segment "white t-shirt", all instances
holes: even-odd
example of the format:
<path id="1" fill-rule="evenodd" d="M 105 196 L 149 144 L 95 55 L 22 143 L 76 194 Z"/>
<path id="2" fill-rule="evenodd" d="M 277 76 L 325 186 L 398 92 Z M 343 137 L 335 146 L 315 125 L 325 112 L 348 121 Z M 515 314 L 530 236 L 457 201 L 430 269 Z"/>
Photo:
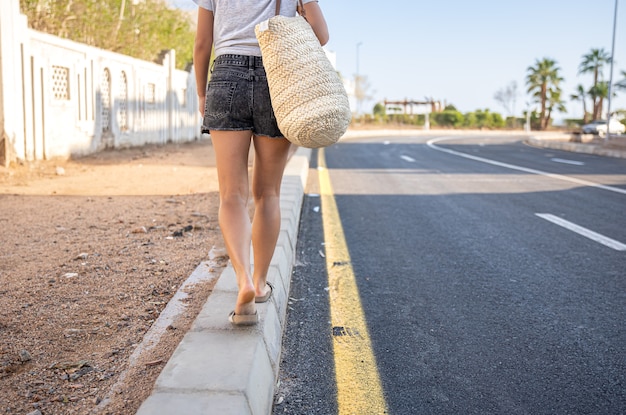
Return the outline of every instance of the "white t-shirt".
<path id="1" fill-rule="evenodd" d="M 193 0 L 198 6 L 208 10 L 213 11 L 214 17 L 213 42 L 215 55 L 231 54 L 261 56 L 260 49 L 254 31 L 256 24 L 273 17 L 276 11 L 276 0 Z M 296 16 L 297 0 L 281 0 L 280 14 L 286 16 Z M 303 0 L 303 3 L 307 3 L 318 0 Z"/>

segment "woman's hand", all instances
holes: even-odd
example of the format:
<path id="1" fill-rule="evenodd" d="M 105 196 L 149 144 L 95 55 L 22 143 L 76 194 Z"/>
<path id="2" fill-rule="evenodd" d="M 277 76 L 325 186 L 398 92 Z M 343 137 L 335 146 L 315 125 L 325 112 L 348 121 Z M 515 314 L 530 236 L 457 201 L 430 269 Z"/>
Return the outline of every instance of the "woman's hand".
<path id="1" fill-rule="evenodd" d="M 204 117 L 205 105 L 206 100 L 206 96 L 199 96 L 198 99 L 199 111 L 202 117 Z"/>

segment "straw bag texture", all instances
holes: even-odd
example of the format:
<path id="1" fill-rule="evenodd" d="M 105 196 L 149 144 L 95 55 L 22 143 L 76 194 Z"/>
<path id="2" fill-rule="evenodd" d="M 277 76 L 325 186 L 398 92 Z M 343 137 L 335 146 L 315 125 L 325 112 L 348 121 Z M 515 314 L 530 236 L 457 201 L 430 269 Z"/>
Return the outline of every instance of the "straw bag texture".
<path id="1" fill-rule="evenodd" d="M 328 59 L 310 25 L 302 16 L 290 17 L 277 15 L 257 25 L 254 30 L 261 49 L 263 62 L 267 76 L 272 104 L 279 128 L 286 138 L 293 143 L 302 147 L 313 148 L 328 146 L 337 142 L 346 131 L 351 119 L 351 112 L 346 91 L 339 76 Z"/>

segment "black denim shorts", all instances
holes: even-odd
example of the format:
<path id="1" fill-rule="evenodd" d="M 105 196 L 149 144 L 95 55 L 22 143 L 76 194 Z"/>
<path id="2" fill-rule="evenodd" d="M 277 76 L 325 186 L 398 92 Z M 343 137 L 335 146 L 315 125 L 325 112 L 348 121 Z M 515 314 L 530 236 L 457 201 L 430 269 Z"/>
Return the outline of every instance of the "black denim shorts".
<path id="1" fill-rule="evenodd" d="M 211 130 L 232 131 L 250 130 L 257 135 L 275 138 L 284 137 L 278 127 L 271 103 L 267 79 L 261 57 L 240 55 L 220 55 L 215 60 L 212 67 L 210 80 L 207 86 L 205 107 L 202 131 L 207 133 Z"/>

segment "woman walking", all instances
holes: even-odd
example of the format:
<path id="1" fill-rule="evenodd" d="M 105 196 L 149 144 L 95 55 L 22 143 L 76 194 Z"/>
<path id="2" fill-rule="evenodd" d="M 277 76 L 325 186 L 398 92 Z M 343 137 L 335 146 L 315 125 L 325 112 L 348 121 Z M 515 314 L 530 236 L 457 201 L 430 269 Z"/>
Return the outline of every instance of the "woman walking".
<path id="1" fill-rule="evenodd" d="M 259 322 L 255 304 L 267 301 L 272 293 L 272 287 L 267 281 L 267 275 L 280 230 L 280 188 L 291 145 L 283 136 L 278 128 L 272 108 L 260 50 L 254 31 L 255 25 L 275 15 L 278 9 L 281 15 L 295 16 L 299 1 L 293 0 L 270 0 L 194 0 L 198 6 L 198 21 L 194 51 L 194 67 L 200 106 L 203 117 L 203 130 L 210 133 L 215 153 L 220 195 L 219 221 L 228 254 L 236 275 L 239 290 L 237 300 L 229 319 L 233 325 L 250 325 Z M 301 0 L 304 15 L 322 45 L 328 41 L 328 29 L 320 7 L 316 0 Z M 252 142 L 254 150 L 251 187 L 249 181 L 248 158 Z M 248 212 L 250 186 L 255 208 L 251 221 Z M 208 85 L 207 81 L 212 50 L 215 56 Z M 250 249 L 252 245 L 254 259 L 254 271 L 250 268 Z"/>

